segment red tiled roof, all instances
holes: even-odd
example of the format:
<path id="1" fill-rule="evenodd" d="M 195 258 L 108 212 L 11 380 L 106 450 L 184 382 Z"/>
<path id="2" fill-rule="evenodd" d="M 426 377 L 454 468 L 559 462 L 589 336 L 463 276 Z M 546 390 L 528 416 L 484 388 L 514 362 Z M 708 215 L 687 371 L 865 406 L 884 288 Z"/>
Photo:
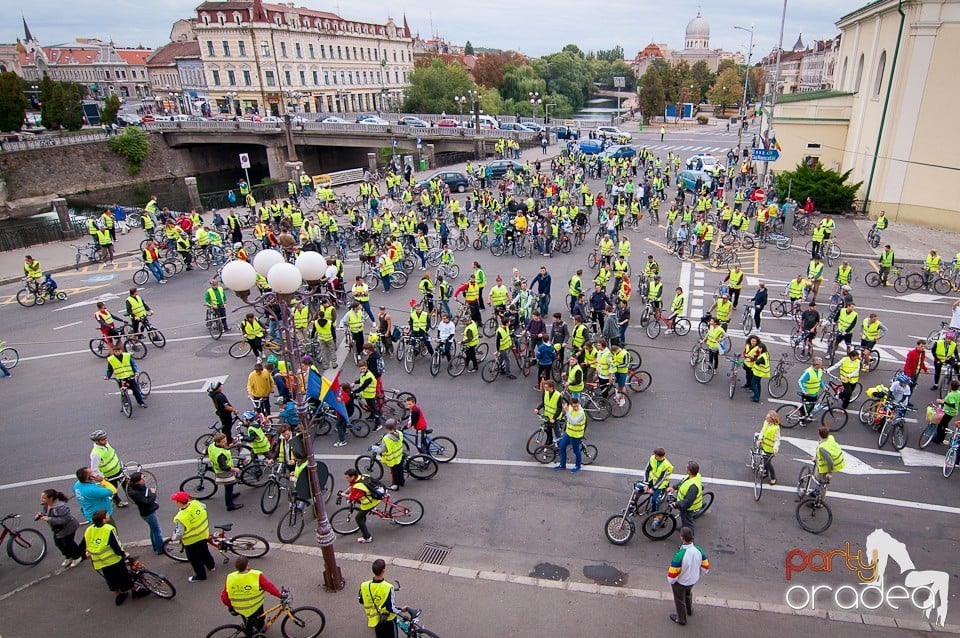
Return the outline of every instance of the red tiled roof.
<path id="1" fill-rule="evenodd" d="M 96 47 L 43 47 L 43 51 L 46 58 L 49 63 L 62 65 L 67 64 L 91 64 L 97 62 L 99 55 L 99 49 Z"/>
<path id="2" fill-rule="evenodd" d="M 137 66 L 140 65 L 144 65 L 147 58 L 153 54 L 153 50 L 149 49 L 117 49 L 117 54 L 129 65 Z"/>
<path id="3" fill-rule="evenodd" d="M 200 53 L 200 46 L 198 40 L 187 40 L 181 41 L 171 42 L 156 50 L 146 60 L 147 67 L 157 67 L 170 66 L 174 65 L 177 58 L 182 58 L 194 56 L 199 57 Z"/>

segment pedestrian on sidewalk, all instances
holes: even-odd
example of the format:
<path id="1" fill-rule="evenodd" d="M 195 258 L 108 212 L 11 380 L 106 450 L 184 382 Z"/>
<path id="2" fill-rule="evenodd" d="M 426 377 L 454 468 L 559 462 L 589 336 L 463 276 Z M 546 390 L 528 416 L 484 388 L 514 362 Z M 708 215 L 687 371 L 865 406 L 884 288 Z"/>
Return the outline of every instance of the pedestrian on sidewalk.
<path id="1" fill-rule="evenodd" d="M 709 571 L 709 562 L 702 548 L 697 545 L 693 544 L 693 532 L 688 526 L 680 529 L 682 544 L 674 555 L 668 570 L 667 580 L 671 586 L 677 613 L 668 615 L 671 621 L 680 625 L 687 625 L 687 616 L 692 616 L 692 589 L 702 576 Z"/>
<path id="2" fill-rule="evenodd" d="M 397 634 L 396 615 L 402 611 L 406 611 L 406 607 L 395 607 L 393 593 L 394 589 L 392 584 L 385 580 L 386 562 L 378 557 L 372 564 L 373 579 L 361 583 L 359 590 L 358 601 L 362 606 L 367 617 L 368 627 L 373 628 L 376 638 L 396 638 Z"/>

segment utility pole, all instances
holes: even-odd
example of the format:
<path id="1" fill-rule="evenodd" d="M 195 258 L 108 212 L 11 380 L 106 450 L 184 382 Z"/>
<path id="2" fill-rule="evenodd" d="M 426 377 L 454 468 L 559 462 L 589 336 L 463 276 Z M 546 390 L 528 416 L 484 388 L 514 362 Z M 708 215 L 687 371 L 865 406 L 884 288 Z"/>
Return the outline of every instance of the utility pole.
<path id="1" fill-rule="evenodd" d="M 752 55 L 754 31 L 754 25 L 751 24 L 749 29 L 735 25 L 734 28 L 740 30 L 750 32 L 750 37 L 745 74 L 743 97 L 739 114 L 739 125 L 737 155 L 737 162 L 742 161 L 742 147 L 744 124 L 746 116 L 747 100 L 747 92 L 749 80 Z"/>
<path id="2" fill-rule="evenodd" d="M 787 6 L 787 0 L 784 0 L 782 16 L 780 28 L 779 43 L 777 54 L 773 92 L 771 100 L 766 133 L 766 141 L 768 142 L 775 137 L 774 122 L 774 111 L 779 90 L 783 47 L 784 30 Z M 764 163 L 761 179 L 761 185 L 764 184 L 769 165 L 769 161 Z"/>

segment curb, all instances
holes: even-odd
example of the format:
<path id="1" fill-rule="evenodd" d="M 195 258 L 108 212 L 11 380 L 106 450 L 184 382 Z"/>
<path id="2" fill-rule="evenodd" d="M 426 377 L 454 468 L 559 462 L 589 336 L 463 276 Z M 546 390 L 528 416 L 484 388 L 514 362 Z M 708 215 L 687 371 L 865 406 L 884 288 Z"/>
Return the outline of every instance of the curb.
<path id="1" fill-rule="evenodd" d="M 57 266 L 43 270 L 46 273 L 55 274 L 75 270 L 74 265 L 66 265 L 62 266 Z M 23 280 L 23 276 L 19 276 L 13 277 L 0 278 L 0 285 L 4 285 L 21 282 Z M 139 253 L 139 250 L 133 250 L 114 254 L 114 259 L 122 257 L 126 257 L 135 255 Z"/>

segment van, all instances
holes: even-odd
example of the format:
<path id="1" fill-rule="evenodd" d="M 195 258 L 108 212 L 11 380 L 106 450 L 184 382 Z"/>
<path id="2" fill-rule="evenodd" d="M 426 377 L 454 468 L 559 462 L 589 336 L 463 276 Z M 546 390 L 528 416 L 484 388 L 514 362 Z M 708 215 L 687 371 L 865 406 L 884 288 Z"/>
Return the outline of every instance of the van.
<path id="1" fill-rule="evenodd" d="M 500 122 L 494 117 L 490 115 L 484 114 L 479 114 L 479 127 L 482 129 L 496 129 L 500 128 Z"/>

